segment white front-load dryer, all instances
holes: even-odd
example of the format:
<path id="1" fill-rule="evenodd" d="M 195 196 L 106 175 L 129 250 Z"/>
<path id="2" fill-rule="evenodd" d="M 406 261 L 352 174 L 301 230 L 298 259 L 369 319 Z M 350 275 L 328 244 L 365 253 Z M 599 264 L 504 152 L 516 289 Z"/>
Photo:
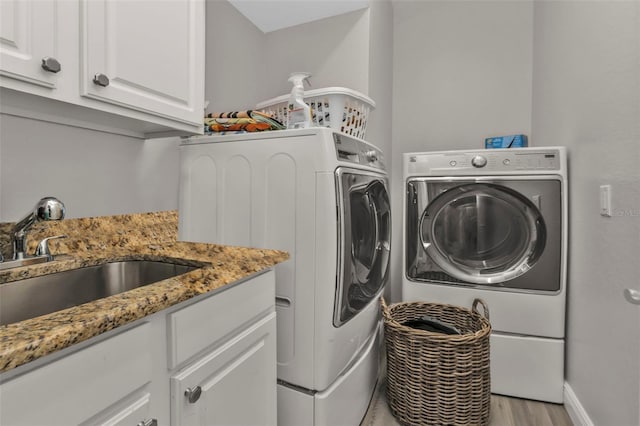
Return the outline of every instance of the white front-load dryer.
<path id="1" fill-rule="evenodd" d="M 563 147 L 532 148 L 410 153 L 404 156 L 403 301 L 421 300 L 470 307 L 476 297 L 488 303 L 493 332 L 491 338 L 491 392 L 527 398 L 555 402 L 563 402 L 567 228 L 567 190 L 566 153 Z"/>
<path id="2" fill-rule="evenodd" d="M 358 425 L 364 415 L 374 389 L 378 373 L 380 345 L 380 313 L 377 299 L 388 279 L 390 247 L 390 213 L 386 174 L 382 153 L 374 145 L 324 128 L 192 138 L 181 145 L 179 236 L 183 240 L 288 250 L 291 259 L 276 267 L 276 291 L 278 370 L 278 421 L 280 425 L 319 425 L 340 423 Z"/>

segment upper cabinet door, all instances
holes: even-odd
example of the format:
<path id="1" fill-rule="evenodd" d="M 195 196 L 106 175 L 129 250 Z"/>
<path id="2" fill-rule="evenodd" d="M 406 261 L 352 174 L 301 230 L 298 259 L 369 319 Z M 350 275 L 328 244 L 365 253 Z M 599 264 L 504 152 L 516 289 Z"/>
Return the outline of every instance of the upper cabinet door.
<path id="1" fill-rule="evenodd" d="M 192 124 L 202 123 L 204 96 L 204 2 L 199 0 L 132 1 L 115 0 L 81 0 L 81 95 L 163 117 Z"/>
<path id="2" fill-rule="evenodd" d="M 58 41 L 57 1 L 36 2 L 20 0 L 0 0 L 0 75 L 16 79 L 47 88 L 55 88 L 63 65 L 58 56 Z"/>

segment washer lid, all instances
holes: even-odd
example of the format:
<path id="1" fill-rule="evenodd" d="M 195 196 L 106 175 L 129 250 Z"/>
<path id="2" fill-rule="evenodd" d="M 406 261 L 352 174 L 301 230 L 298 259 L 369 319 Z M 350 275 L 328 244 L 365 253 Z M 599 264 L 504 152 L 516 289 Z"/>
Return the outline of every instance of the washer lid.
<path id="1" fill-rule="evenodd" d="M 447 190 L 435 198 L 423 212 L 419 225 L 421 242 L 425 251 L 440 268 L 454 277 L 469 282 L 479 284 L 495 284 L 510 280 L 524 274 L 537 262 L 545 248 L 546 238 L 546 227 L 541 213 L 531 201 L 519 193 L 507 187 L 486 183 L 465 183 Z"/>

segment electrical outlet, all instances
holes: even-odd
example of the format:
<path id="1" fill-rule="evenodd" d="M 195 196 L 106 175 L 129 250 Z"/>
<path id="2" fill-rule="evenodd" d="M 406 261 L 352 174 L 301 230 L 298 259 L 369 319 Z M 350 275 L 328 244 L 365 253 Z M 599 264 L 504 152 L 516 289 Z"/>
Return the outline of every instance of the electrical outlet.
<path id="1" fill-rule="evenodd" d="M 612 211 L 611 190 L 611 185 L 600 185 L 600 216 L 611 217 L 612 215 Z"/>

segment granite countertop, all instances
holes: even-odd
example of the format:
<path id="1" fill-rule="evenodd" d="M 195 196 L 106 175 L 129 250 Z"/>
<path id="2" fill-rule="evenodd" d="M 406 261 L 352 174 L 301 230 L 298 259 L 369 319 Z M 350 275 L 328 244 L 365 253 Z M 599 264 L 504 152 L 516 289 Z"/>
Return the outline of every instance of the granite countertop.
<path id="1" fill-rule="evenodd" d="M 37 244 L 38 238 L 65 233 L 69 238 L 51 241 L 51 248 L 56 260 L 47 263 L 0 271 L 0 283 L 115 261 L 134 260 L 166 261 L 198 267 L 188 273 L 129 291 L 46 315 L 0 327 L 0 373 L 4 372 L 154 313 L 199 295 L 215 290 L 260 272 L 288 259 L 288 253 L 280 251 L 177 241 L 177 212 L 161 212 L 155 213 L 66 220 L 41 226 L 33 232 L 34 238 L 27 243 L 30 248 Z M 4 224 L 0 224 L 0 232 L 8 227 Z"/>

